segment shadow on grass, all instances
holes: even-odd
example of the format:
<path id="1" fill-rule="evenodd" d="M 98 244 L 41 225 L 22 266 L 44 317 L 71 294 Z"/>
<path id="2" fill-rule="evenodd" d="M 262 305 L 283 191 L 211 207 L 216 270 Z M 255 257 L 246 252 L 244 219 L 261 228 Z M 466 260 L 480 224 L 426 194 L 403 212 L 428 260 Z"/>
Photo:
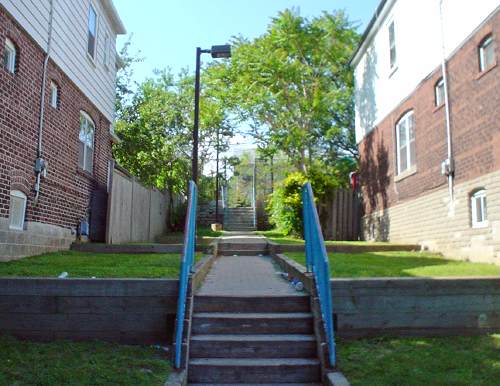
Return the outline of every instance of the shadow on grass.
<path id="1" fill-rule="evenodd" d="M 488 336 L 466 337 L 422 338 L 387 338 L 365 339 L 354 341 L 338 341 L 339 359 L 339 367 L 353 385 L 406 385 L 410 384 L 415 386 L 444 385 L 497 385 L 500 378 L 500 334 L 493 334 Z"/>
<path id="2" fill-rule="evenodd" d="M 446 276 L 495 276 L 500 275 L 500 267 L 492 264 L 473 263 L 446 259 L 439 255 L 429 253 L 398 251 L 392 251 L 390 252 L 373 252 L 348 254 L 340 253 L 329 253 L 330 265 L 330 273 L 332 277 L 423 277 Z M 301 252 L 287 252 L 286 255 L 301 264 L 305 266 L 305 253 Z"/>

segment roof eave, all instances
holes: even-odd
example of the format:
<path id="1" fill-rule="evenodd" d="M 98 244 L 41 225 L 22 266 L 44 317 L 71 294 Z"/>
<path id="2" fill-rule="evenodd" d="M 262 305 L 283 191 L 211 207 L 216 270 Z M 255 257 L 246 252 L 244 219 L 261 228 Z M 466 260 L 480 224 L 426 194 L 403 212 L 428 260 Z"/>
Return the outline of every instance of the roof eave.
<path id="1" fill-rule="evenodd" d="M 109 18 L 112 24 L 112 26 L 114 30 L 117 35 L 122 35 L 127 33 L 126 29 L 114 5 L 112 0 L 101 0 L 105 11 Z"/>

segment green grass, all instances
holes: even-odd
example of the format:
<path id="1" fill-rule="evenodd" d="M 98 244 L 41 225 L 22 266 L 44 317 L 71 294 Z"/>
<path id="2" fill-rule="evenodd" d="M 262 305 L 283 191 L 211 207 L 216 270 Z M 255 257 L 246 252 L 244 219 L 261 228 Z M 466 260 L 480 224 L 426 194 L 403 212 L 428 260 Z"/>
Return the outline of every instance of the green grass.
<path id="1" fill-rule="evenodd" d="M 448 260 L 437 254 L 418 252 L 394 251 L 389 252 L 380 252 L 358 253 L 347 254 L 341 253 L 329 253 L 330 263 L 330 273 L 332 277 L 402 277 L 416 276 L 421 277 L 466 276 L 496 276 L 500 275 L 500 266 L 490 264 L 465 262 L 465 261 Z M 301 264 L 305 266 L 305 253 L 301 252 L 287 252 L 286 255 Z"/>
<path id="2" fill-rule="evenodd" d="M 279 244 L 284 244 L 303 245 L 305 240 L 292 236 L 285 236 L 282 232 L 275 230 L 270 230 L 268 231 L 257 231 L 256 233 L 264 236 L 270 240 L 275 242 Z M 327 245 L 395 245 L 388 242 L 377 242 L 355 241 L 340 241 L 326 240 L 325 243 Z"/>
<path id="3" fill-rule="evenodd" d="M 144 386 L 155 385 L 159 386 L 163 385 L 170 371 L 169 356 L 161 350 L 149 347 L 128 346 L 97 342 L 76 343 L 65 341 L 59 341 L 48 343 L 37 343 L 17 340 L 11 337 L 0 336 L 0 385 L 48 385 L 52 386 L 65 385 L 97 386 L 106 385 L 139 385 Z"/>
<path id="4" fill-rule="evenodd" d="M 54 277 L 63 272 L 68 272 L 70 277 L 87 278 L 91 277 L 102 278 L 119 278 L 123 277 L 148 278 L 174 278 L 178 277 L 180 265 L 180 254 L 117 254 L 70 251 L 59 252 L 24 258 L 16 261 L 0 262 L 0 276 L 31 276 Z M 196 259 L 200 258 L 201 254 L 197 252 Z"/>
<path id="5" fill-rule="evenodd" d="M 398 386 L 402 385 L 421 386 L 440 386 L 444 385 L 483 386 L 499 385 L 500 375 L 500 333 L 486 336 L 472 337 L 419 338 L 388 338 L 366 339 L 355 341 L 340 341 L 337 346 L 339 351 L 339 366 L 341 370 L 353 386 Z"/>

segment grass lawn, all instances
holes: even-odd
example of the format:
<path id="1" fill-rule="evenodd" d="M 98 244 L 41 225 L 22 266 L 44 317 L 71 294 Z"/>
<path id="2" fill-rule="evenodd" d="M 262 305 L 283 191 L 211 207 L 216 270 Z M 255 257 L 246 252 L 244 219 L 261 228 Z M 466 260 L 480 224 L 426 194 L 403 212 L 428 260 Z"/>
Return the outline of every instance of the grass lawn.
<path id="1" fill-rule="evenodd" d="M 416 276 L 420 277 L 455 276 L 496 276 L 500 275 L 500 266 L 489 264 L 465 262 L 445 259 L 441 255 L 421 252 L 393 251 L 389 252 L 376 252 L 347 254 L 341 253 L 329 253 L 330 263 L 330 273 L 332 277 L 359 277 Z M 305 266 L 305 253 L 301 252 L 287 252 L 285 255 Z"/>
<path id="2" fill-rule="evenodd" d="M 180 266 L 180 254 L 119 254 L 70 251 L 55 252 L 8 262 L 0 262 L 0 276 L 32 276 L 55 277 L 64 272 L 68 272 L 70 277 L 87 278 L 91 277 L 102 278 L 119 278 L 123 277 L 136 278 L 178 278 Z M 200 259 L 203 254 L 197 253 L 196 260 Z"/>
<path id="3" fill-rule="evenodd" d="M 154 385 L 163 385 L 170 371 L 169 355 L 161 350 L 149 347 L 128 346 L 98 342 L 77 343 L 66 341 L 59 341 L 48 343 L 37 343 L 17 340 L 11 337 L 0 336 L 0 385 L 49 385 L 53 386 L 64 385 L 139 385 L 143 386 Z"/>
<path id="4" fill-rule="evenodd" d="M 197 230 L 197 242 L 202 245 L 207 245 L 211 243 L 214 239 L 223 235 L 223 231 L 214 231 L 209 227 L 199 227 Z M 159 237 L 157 242 L 164 244 L 182 244 L 184 241 L 184 232 L 171 232 L 166 234 Z"/>
<path id="5" fill-rule="evenodd" d="M 275 242 L 279 244 L 288 244 L 301 245 L 305 243 L 303 239 L 291 236 L 286 236 L 282 233 L 276 230 L 270 230 L 268 231 L 257 231 L 256 233 L 264 236 L 270 240 Z M 377 242 L 355 241 L 340 241 L 326 240 L 325 243 L 327 245 L 393 245 L 392 243 L 386 242 Z"/>
<path id="6" fill-rule="evenodd" d="M 376 385 L 391 386 L 409 385 L 416 386 L 439 386 L 443 385 L 484 386 L 498 385 L 500 378 L 500 333 L 477 337 L 416 338 L 388 338 L 366 339 L 355 341 L 339 341 L 338 346 L 339 367 L 353 386 L 363 385 L 372 386 Z"/>

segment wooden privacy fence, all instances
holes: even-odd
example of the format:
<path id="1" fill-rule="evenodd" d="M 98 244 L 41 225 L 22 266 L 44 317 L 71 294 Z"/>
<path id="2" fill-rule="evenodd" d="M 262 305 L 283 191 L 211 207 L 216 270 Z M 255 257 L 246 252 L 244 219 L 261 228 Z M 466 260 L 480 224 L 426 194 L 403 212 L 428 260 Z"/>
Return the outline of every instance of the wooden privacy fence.
<path id="1" fill-rule="evenodd" d="M 319 214 L 325 239 L 330 240 L 358 240 L 360 235 L 360 231 L 361 209 L 360 200 L 357 194 L 351 190 L 336 190 L 328 197 L 322 200 L 319 205 Z"/>
<path id="2" fill-rule="evenodd" d="M 106 243 L 113 244 L 131 242 L 137 242 L 154 241 L 156 237 L 166 232 L 168 215 L 168 194 L 164 193 L 152 188 L 147 188 L 143 186 L 129 173 L 124 169 L 116 165 L 112 169 L 110 193 L 108 197 L 108 218 L 106 234 Z"/>

